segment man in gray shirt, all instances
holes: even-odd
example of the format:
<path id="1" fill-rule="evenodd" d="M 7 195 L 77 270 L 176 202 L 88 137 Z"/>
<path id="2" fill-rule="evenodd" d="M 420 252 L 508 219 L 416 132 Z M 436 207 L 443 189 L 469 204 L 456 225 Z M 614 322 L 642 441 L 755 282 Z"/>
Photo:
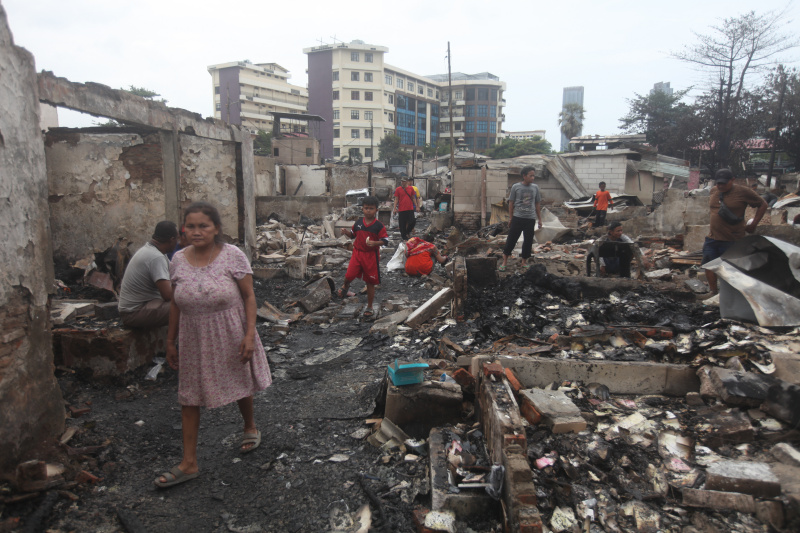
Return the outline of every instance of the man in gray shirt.
<path id="1" fill-rule="evenodd" d="M 525 267 L 531 255 L 532 246 L 537 219 L 539 228 L 542 228 L 541 209 L 541 198 L 538 186 L 533 183 L 535 175 L 534 167 L 528 166 L 523 168 L 521 172 L 523 181 L 513 184 L 508 200 L 510 225 L 507 239 L 503 254 L 503 260 L 499 270 L 505 271 L 507 262 L 514 249 L 521 234 L 523 235 L 523 242 L 521 256 L 521 265 Z"/>
<path id="2" fill-rule="evenodd" d="M 175 249 L 178 237 L 176 224 L 168 220 L 157 223 L 152 239 L 135 253 L 126 268 L 121 285 L 118 306 L 122 322 L 124 326 L 142 328 L 164 326 L 168 324 L 172 289 L 169 272 L 169 261 L 165 254 Z"/>

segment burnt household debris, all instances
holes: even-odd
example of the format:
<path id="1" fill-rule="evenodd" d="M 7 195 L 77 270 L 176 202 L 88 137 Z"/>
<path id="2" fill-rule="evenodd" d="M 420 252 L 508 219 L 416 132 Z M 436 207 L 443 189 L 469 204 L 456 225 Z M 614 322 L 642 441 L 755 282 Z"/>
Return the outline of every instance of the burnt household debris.
<path id="1" fill-rule="evenodd" d="M 534 264 L 524 269 L 512 259 L 506 272 L 496 270 L 508 225 L 503 221 L 472 232 L 454 227 L 437 229 L 439 212 L 419 216 L 417 230 L 451 258 L 427 276 L 408 277 L 394 255 L 400 243 L 399 231 L 390 227 L 390 246 L 384 249 L 375 317 L 364 317 L 364 284 L 353 284 L 354 295 L 337 298 L 353 244 L 340 230 L 351 225 L 359 210 L 351 207 L 303 225 L 279 222 L 277 215 L 258 227 L 253 265 L 261 335 L 276 383 L 255 397 L 265 443 L 254 459 L 236 454 L 236 412 L 225 408 L 204 413 L 200 450 L 206 476 L 166 492 L 156 492 L 148 482 L 180 457 L 180 416 L 174 401 L 177 376 L 161 359 L 165 332 L 122 329 L 116 313 L 116 293 L 129 255 L 127 241 L 119 240 L 102 253 L 56 266 L 57 290 L 51 313 L 56 371 L 66 404 L 67 428 L 56 449 L 18 465 L 13 479 L 2 486 L 3 531 L 23 527 L 62 531 L 99 530 L 149 531 L 195 529 L 203 531 L 554 531 L 795 531 L 800 525 L 800 372 L 796 277 L 796 247 L 779 239 L 754 237 L 743 243 L 717 271 L 724 284 L 717 303 L 709 300 L 698 259 L 673 238 L 641 238 L 637 243 L 653 266 L 629 278 L 585 276 L 586 257 L 603 230 L 578 217 L 534 247 Z M 773 313 L 763 292 L 781 292 L 783 312 Z"/>

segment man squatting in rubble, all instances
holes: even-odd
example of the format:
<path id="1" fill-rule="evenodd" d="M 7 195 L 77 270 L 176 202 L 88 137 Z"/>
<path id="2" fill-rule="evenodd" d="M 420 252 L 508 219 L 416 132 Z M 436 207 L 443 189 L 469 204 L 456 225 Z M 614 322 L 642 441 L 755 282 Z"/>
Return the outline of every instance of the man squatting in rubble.
<path id="1" fill-rule="evenodd" d="M 362 211 L 364 216 L 356 221 L 351 229 L 342 229 L 343 234 L 355 239 L 353 246 L 352 255 L 346 272 L 344 284 L 337 292 L 340 298 L 348 296 L 349 287 L 353 280 L 359 277 L 366 283 L 368 303 L 363 317 L 370 317 L 374 316 L 373 305 L 376 285 L 380 285 L 380 274 L 379 270 L 380 258 L 380 246 L 388 244 L 388 235 L 384 225 L 377 219 L 378 199 L 373 196 L 366 196 L 362 202 Z"/>
<path id="2" fill-rule="evenodd" d="M 640 268 L 648 268 L 652 267 L 652 263 L 645 259 L 640 249 L 629 236 L 623 234 L 622 224 L 617 220 L 609 225 L 607 234 L 599 239 L 595 245 L 599 248 L 605 243 L 614 242 L 629 243 L 631 246 L 620 247 L 613 256 L 600 256 L 598 266 L 602 275 L 617 274 L 623 278 L 631 278 L 631 263 L 635 255 Z"/>
<path id="3" fill-rule="evenodd" d="M 166 254 L 174 250 L 178 240 L 178 230 L 176 224 L 170 221 L 161 221 L 157 225 L 150 241 L 148 242 L 134 254 L 126 268 L 121 285 L 118 307 L 122 324 L 128 327 L 144 328 L 164 326 L 168 325 L 170 308 L 173 292 L 169 272 L 169 261 Z"/>
<path id="4" fill-rule="evenodd" d="M 749 187 L 735 185 L 733 181 L 733 175 L 730 169 L 718 169 L 715 174 L 716 186 L 712 189 L 709 202 L 710 212 L 710 231 L 704 242 L 703 249 L 703 265 L 721 256 L 738 240 L 744 237 L 746 233 L 753 233 L 768 208 L 768 203 Z M 709 270 L 705 270 L 707 280 L 712 293 L 718 293 L 717 277 L 715 273 Z M 754 218 L 745 224 L 744 214 L 748 205 L 757 209 Z M 727 220 L 720 213 L 720 209 L 722 202 L 736 218 Z"/>
<path id="5" fill-rule="evenodd" d="M 542 228 L 541 207 L 541 196 L 538 186 L 534 184 L 535 170 L 533 166 L 525 166 L 521 172 L 523 181 L 514 184 L 511 189 L 508 200 L 509 208 L 509 230 L 505 247 L 503 251 L 503 261 L 499 268 L 500 271 L 505 271 L 508 259 L 512 253 L 521 234 L 523 235 L 523 242 L 521 254 L 521 264 L 524 268 L 532 254 L 531 253 L 537 219 L 539 228 Z"/>

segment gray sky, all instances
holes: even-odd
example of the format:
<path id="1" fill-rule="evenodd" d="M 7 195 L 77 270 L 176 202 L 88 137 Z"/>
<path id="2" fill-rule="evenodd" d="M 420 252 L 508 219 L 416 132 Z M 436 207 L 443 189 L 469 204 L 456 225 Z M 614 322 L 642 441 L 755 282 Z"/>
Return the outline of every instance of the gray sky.
<path id="1" fill-rule="evenodd" d="M 2 0 L 15 42 L 35 54 L 37 70 L 49 70 L 74 82 L 92 81 L 115 87 L 142 86 L 159 92 L 169 105 L 212 116 L 212 90 L 207 65 L 247 59 L 255 63 L 275 62 L 289 69 L 295 84 L 305 86 L 307 58 L 302 49 L 339 39 L 347 42 L 356 39 L 390 48 L 385 61 L 421 75 L 447 72 L 446 45 L 451 42 L 453 71 L 471 73 L 489 71 L 507 83 L 506 131 L 543 129 L 556 150 L 559 144 L 557 120 L 564 86 L 585 86 L 585 134 L 617 134 L 619 118 L 628 111 L 627 100 L 637 93 L 646 94 L 657 81 L 669 81 L 674 89 L 703 86 L 704 77 L 668 54 L 694 42 L 692 31 L 703 33 L 721 18 L 736 16 L 754 8 L 761 12 L 786 8 L 787 0 L 673 0 L 669 2 L 619 0 L 556 2 L 505 0 L 493 2 L 466 0 L 456 3 L 409 0 L 398 3 L 311 0 L 288 2 L 241 0 L 228 3 L 199 0 L 140 0 L 134 3 L 99 0 Z M 789 3 L 787 30 L 800 35 L 800 2 Z M 91 125 L 91 119 L 63 119 L 62 126 Z M 800 52 L 797 48 L 786 58 L 798 63 Z"/>

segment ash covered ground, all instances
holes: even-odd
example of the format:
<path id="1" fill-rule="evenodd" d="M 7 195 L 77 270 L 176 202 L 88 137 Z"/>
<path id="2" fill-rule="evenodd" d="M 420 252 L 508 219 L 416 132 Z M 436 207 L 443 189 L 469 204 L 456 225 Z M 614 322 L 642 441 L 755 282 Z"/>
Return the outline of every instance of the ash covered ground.
<path id="1" fill-rule="evenodd" d="M 349 531 L 356 512 L 366 504 L 372 517 L 371 531 L 414 531 L 413 509 L 430 505 L 428 461 L 406 462 L 400 452 L 383 452 L 367 443 L 367 418 L 381 415 L 381 399 L 387 365 L 397 358 L 406 361 L 444 357 L 438 340 L 445 335 L 471 353 L 491 353 L 494 343 L 510 336 L 542 342 L 575 329 L 610 325 L 660 327 L 675 333 L 671 343 L 592 344 L 577 352 L 572 345 L 555 348 L 539 356 L 692 363 L 709 360 L 707 347 L 724 344 L 737 335 L 720 320 L 718 311 L 690 301 L 679 302 L 651 284 L 601 298 L 585 299 L 575 279 L 555 276 L 541 262 L 525 272 L 504 275 L 497 286 L 470 290 L 464 322 L 437 318 L 415 331 L 403 329 L 393 337 L 369 333 L 372 321 L 335 319 L 331 324 L 293 323 L 285 336 L 273 332 L 268 323 L 259 322 L 258 332 L 267 349 L 275 384 L 255 397 L 257 423 L 264 436 L 259 450 L 240 456 L 241 419 L 235 405 L 202 411 L 199 450 L 200 478 L 166 490 L 155 489 L 152 480 L 181 461 L 181 439 L 176 373 L 166 367 L 155 382 L 145 380 L 146 367 L 102 385 L 63 368 L 57 371 L 67 404 L 91 410 L 67 424 L 79 430 L 69 443 L 45 459 L 64 463 L 70 481 L 81 469 L 99 478 L 96 482 L 68 483 L 41 520 L 41 531 L 124 531 L 121 518 L 140 521 L 147 531 L 284 532 Z M 528 427 L 528 457 L 533 465 L 544 456 L 553 463 L 534 470 L 543 520 L 547 523 L 558 509 L 596 499 L 609 520 L 591 525 L 591 531 L 623 531 L 635 528 L 641 508 L 628 514 L 624 505 L 640 501 L 664 531 L 767 531 L 767 527 L 746 514 L 681 509 L 670 490 L 654 489 L 654 480 L 667 483 L 651 470 L 661 462 L 657 451 L 626 439 L 603 439 L 608 420 L 637 413 L 660 420 L 669 412 L 702 442 L 706 410 L 687 406 L 683 399 L 654 397 L 633 403 L 593 399 L 584 384 L 555 384 L 566 388 L 589 420 L 589 431 L 578 435 L 554 435 L 542 428 Z M 375 302 L 405 296 L 410 303 L 423 304 L 437 289 L 428 281 L 386 272 Z M 3 486 L 2 523 L 22 526 L 42 509 L 42 494 L 25 499 L 7 484 Z M 278 307 L 297 299 L 304 291 L 300 280 L 255 280 L 258 303 L 268 301 Z M 759 439 L 744 449 L 726 446 L 715 451 L 733 457 L 760 454 L 785 428 L 772 426 L 759 432 Z M 499 514 L 459 524 L 459 531 L 501 532 Z M 475 409 L 465 408 L 464 418 L 452 421 L 456 433 L 473 426 Z M 764 350 L 756 344 L 741 349 L 756 356 Z M 344 268 L 333 273 L 338 285 L 343 280 Z M 352 288 L 358 292 L 363 286 L 358 280 Z"/>

